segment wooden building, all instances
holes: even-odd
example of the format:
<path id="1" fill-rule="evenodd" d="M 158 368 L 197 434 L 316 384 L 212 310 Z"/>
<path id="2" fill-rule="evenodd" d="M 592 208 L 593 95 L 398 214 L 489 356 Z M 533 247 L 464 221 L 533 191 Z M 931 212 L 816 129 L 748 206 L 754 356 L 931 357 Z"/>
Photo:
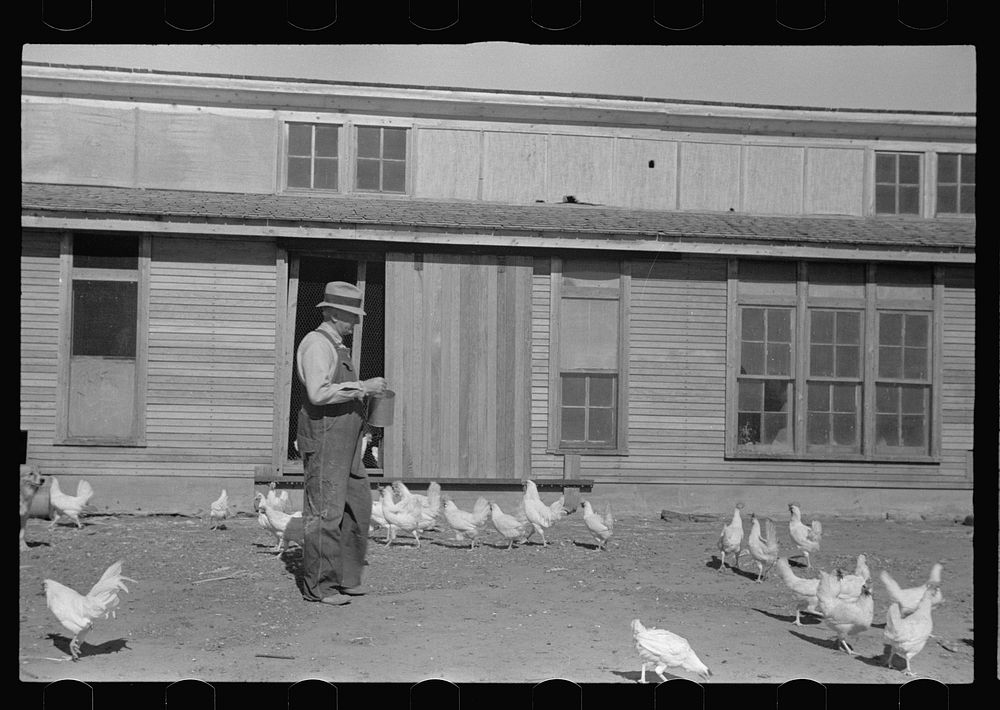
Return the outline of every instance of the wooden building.
<path id="1" fill-rule="evenodd" d="M 350 280 L 364 288 L 367 316 L 353 337 L 363 376 L 385 375 L 396 393 L 395 424 L 384 429 L 375 476 L 506 485 L 526 477 L 592 482 L 595 495 L 629 492 L 638 506 L 731 504 L 733 492 L 765 501 L 791 486 L 860 511 L 872 501 L 903 501 L 917 509 L 971 507 L 974 392 L 975 116 L 968 114 L 806 108 L 172 73 L 25 63 L 22 67 L 22 186 L 20 380 L 21 428 L 29 431 L 28 458 L 45 473 L 92 480 L 105 510 L 189 511 L 223 485 L 246 506 L 255 481 L 301 478 L 292 429 L 301 394 L 292 369 L 295 344 L 320 321 L 315 305 L 327 280 Z"/>

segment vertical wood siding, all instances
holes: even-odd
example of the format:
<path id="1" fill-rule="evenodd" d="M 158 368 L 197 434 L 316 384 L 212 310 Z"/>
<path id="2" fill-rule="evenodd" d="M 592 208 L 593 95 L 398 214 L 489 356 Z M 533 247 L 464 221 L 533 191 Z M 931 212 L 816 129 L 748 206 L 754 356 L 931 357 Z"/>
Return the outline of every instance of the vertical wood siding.
<path id="1" fill-rule="evenodd" d="M 415 195 L 419 197 L 433 197 L 447 199 L 474 199 L 478 198 L 481 155 L 481 132 L 477 131 L 420 128 L 417 137 L 418 158 L 415 165 Z"/>
<path id="2" fill-rule="evenodd" d="M 140 187 L 259 193 L 269 193 L 275 190 L 277 172 L 275 122 L 267 116 L 260 117 L 221 115 L 202 112 L 157 112 L 142 108 L 138 113 L 138 132 L 136 145 L 137 183 Z"/>
<path id="3" fill-rule="evenodd" d="M 530 318 L 530 260 L 508 256 L 501 270 L 496 256 L 425 255 L 415 269 L 414 254 L 387 254 L 386 269 L 386 376 L 396 393 L 395 425 L 385 428 L 386 472 L 388 476 L 450 478 L 518 478 L 529 464 L 527 418 L 529 342 L 508 329 L 526 328 Z"/>
<path id="4" fill-rule="evenodd" d="M 740 209 L 740 180 L 741 148 L 737 145 L 686 142 L 682 144 L 680 160 L 680 208 L 690 210 L 727 211 Z"/>
<path id="5" fill-rule="evenodd" d="M 58 237 L 36 233 L 25 236 L 22 263 L 22 319 L 34 323 L 22 332 L 22 427 L 29 430 L 29 456 L 42 468 L 53 473 L 174 476 L 253 476 L 253 466 L 271 461 L 275 338 L 275 256 L 273 244 L 200 238 L 154 237 L 150 277 L 146 428 L 146 447 L 52 446 L 55 418 L 58 327 Z"/>
<path id="6" fill-rule="evenodd" d="M 615 194 L 613 204 L 625 207 L 645 209 L 677 209 L 677 142 L 619 138 L 615 145 L 615 171 L 613 179 Z"/>
<path id="7" fill-rule="evenodd" d="M 547 183 L 544 199 L 549 202 L 561 202 L 565 196 L 573 195 L 580 202 L 608 204 L 614 200 L 612 188 L 614 138 L 608 137 L 551 135 L 548 140 Z"/>
<path id="8" fill-rule="evenodd" d="M 804 149 L 796 147 L 760 146 L 746 146 L 743 177 L 744 191 L 743 211 L 761 214 L 798 214 L 802 212 Z"/>
<path id="9" fill-rule="evenodd" d="M 546 136 L 542 134 L 489 132 L 484 133 L 483 180 L 482 199 L 488 201 L 519 203 L 530 203 L 543 198 L 546 193 Z"/>
<path id="10" fill-rule="evenodd" d="M 118 186 L 135 186 L 134 168 L 136 121 L 136 110 L 125 104 L 115 107 L 66 103 L 56 104 L 33 102 L 22 102 L 21 127 L 21 181 Z"/>
<path id="11" fill-rule="evenodd" d="M 818 214 L 863 215 L 864 195 L 864 151 L 860 149 L 821 148 L 809 147 L 806 156 L 806 180 L 805 213 Z"/>

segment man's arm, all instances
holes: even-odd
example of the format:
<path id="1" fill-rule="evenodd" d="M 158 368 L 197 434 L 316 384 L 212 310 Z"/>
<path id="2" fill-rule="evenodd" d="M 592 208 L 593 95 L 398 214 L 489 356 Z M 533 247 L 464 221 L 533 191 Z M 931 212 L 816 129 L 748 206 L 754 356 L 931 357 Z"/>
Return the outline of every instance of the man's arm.
<path id="1" fill-rule="evenodd" d="M 360 382 L 349 382 L 333 383 L 330 378 L 338 363 L 337 351 L 333 351 L 331 360 L 331 349 L 320 339 L 307 337 L 300 345 L 299 358 L 307 395 L 311 403 L 315 405 L 335 404 L 363 398 L 364 390 Z"/>

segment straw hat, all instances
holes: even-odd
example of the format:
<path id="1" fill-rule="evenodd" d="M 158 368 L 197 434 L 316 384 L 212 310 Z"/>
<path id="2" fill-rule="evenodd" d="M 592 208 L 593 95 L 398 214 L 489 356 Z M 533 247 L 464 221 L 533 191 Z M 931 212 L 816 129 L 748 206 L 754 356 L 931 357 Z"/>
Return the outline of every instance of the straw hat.
<path id="1" fill-rule="evenodd" d="M 365 315 L 365 311 L 361 308 L 362 300 L 362 292 L 357 286 L 342 281 L 326 283 L 323 301 L 317 304 L 316 308 L 328 307 L 354 314 Z"/>

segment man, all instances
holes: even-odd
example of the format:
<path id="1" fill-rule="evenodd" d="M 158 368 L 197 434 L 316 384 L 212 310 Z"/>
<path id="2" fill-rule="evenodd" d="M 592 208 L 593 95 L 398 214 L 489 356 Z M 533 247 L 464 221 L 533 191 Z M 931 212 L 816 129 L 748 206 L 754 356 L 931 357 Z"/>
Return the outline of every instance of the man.
<path id="1" fill-rule="evenodd" d="M 348 282 L 331 282 L 326 285 L 323 301 L 315 306 L 322 309 L 323 321 L 319 327 L 305 336 L 299 345 L 296 356 L 296 371 L 307 393 L 298 416 L 297 443 L 304 465 L 303 554 L 303 595 L 306 600 L 338 605 L 348 603 L 352 597 L 366 593 L 361 577 L 366 555 L 372 502 L 369 484 L 362 461 L 361 438 L 365 412 L 364 397 L 382 395 L 386 389 L 386 381 L 380 376 L 359 382 L 343 339 L 364 316 L 361 290 Z"/>

